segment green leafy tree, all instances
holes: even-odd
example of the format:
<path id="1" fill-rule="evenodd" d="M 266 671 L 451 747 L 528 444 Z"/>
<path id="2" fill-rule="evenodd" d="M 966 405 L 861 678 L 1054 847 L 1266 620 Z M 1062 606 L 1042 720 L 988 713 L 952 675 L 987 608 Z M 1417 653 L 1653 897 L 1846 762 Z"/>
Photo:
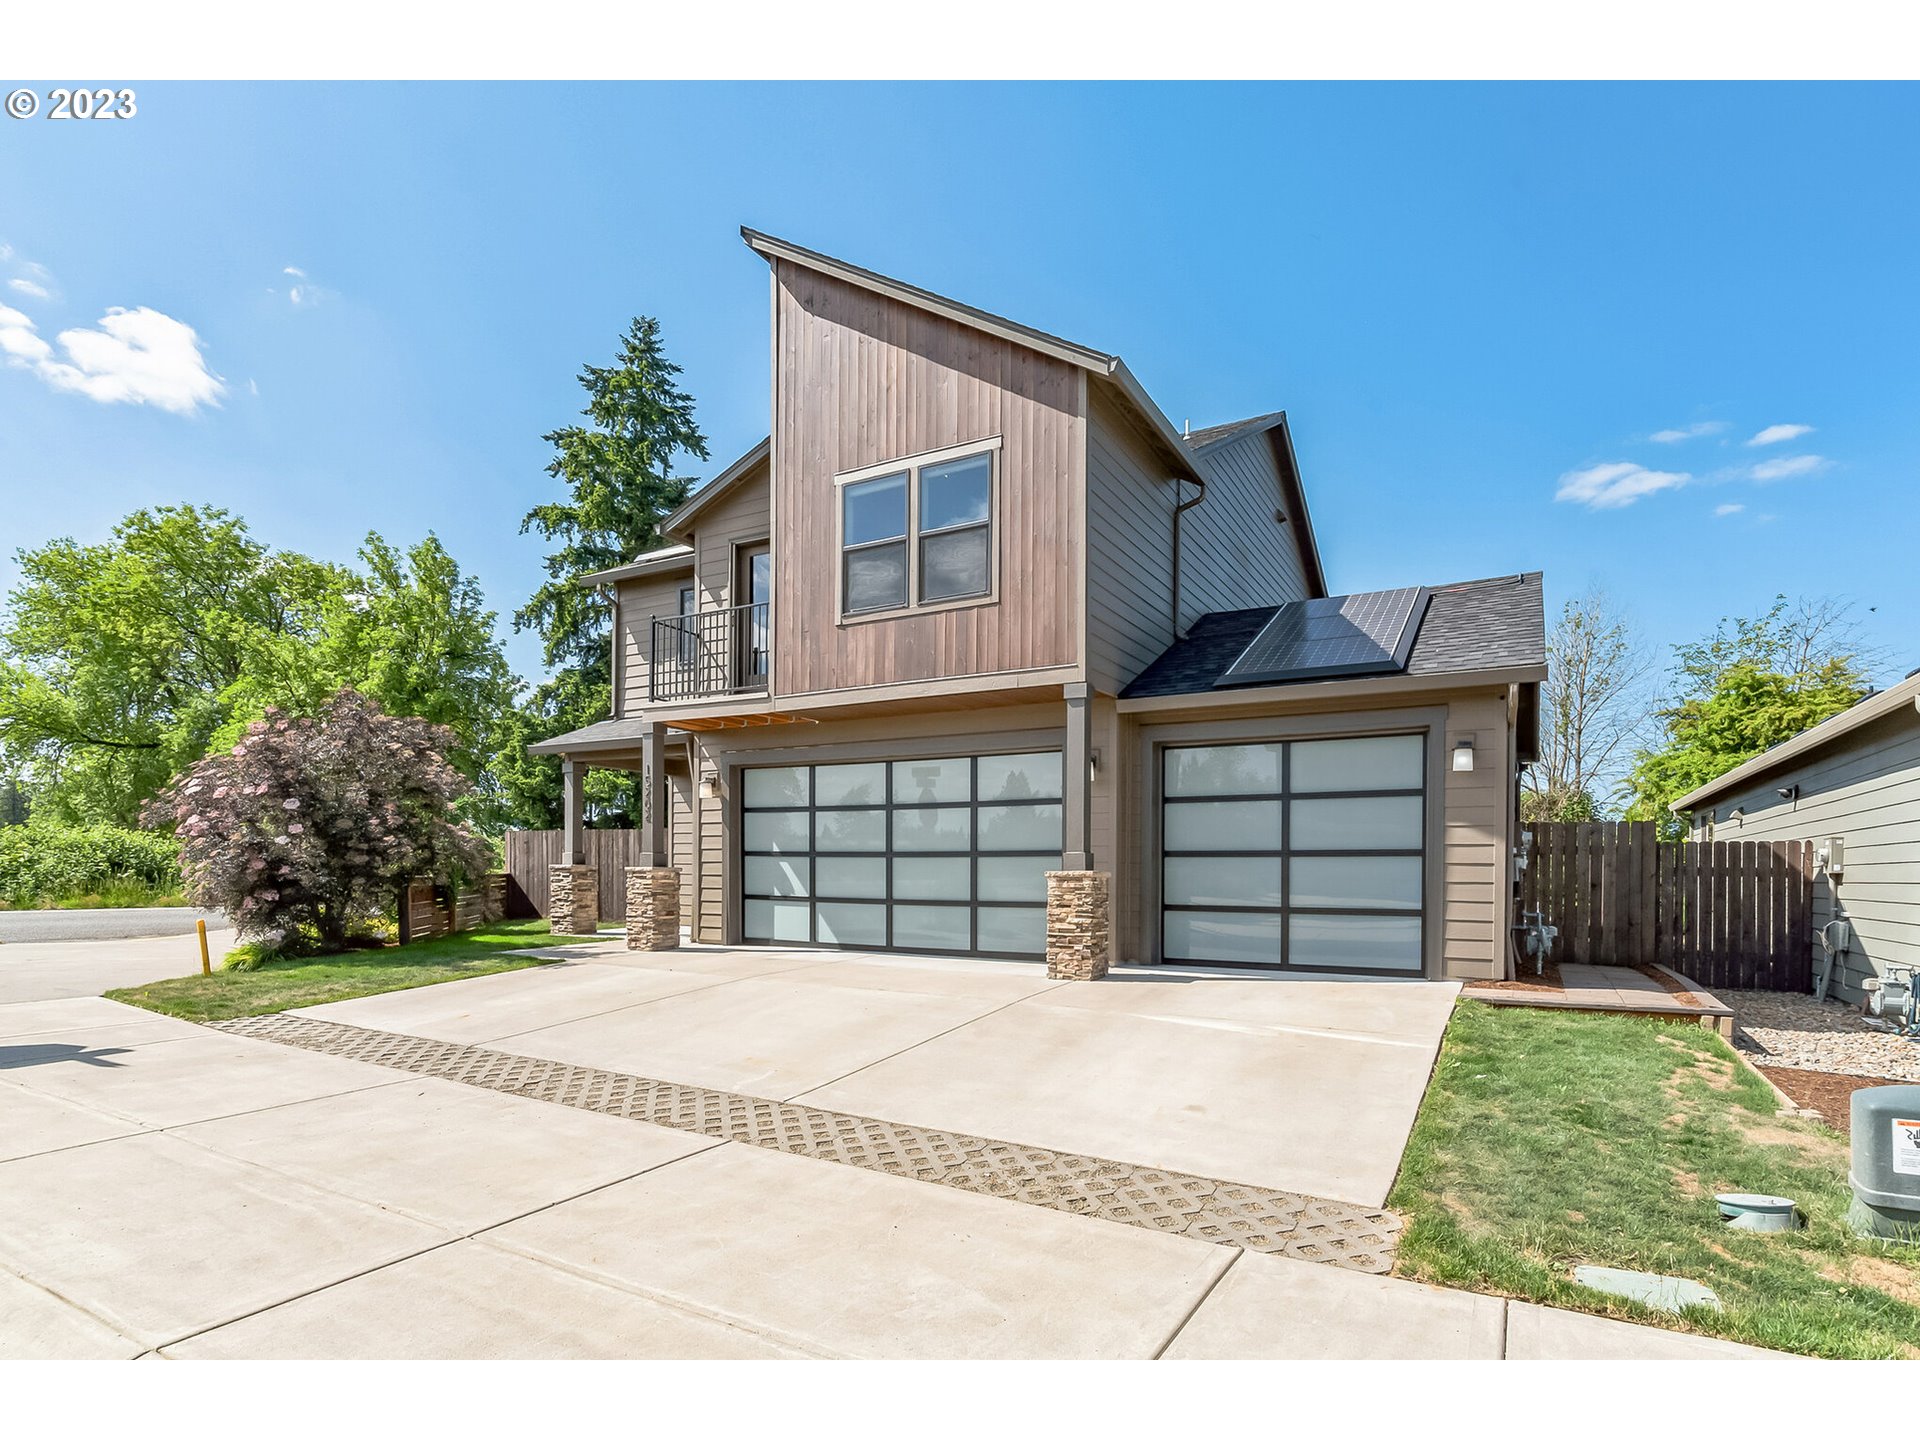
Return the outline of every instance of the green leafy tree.
<path id="1" fill-rule="evenodd" d="M 230 715 L 230 690 L 246 676 L 263 685 L 290 685 L 327 606 L 349 584 L 348 572 L 294 554 L 275 554 L 250 536 L 244 522 L 216 508 L 181 506 L 135 511 L 100 545 L 81 545 L 65 538 L 18 554 L 22 575 L 0 629 L 0 758 L 32 778 L 43 819 L 131 824 L 145 798 L 201 754 Z"/>
<path id="2" fill-rule="evenodd" d="M 1794 604 L 1779 596 L 1768 612 L 1756 618 L 1724 620 L 1705 640 L 1675 647 L 1679 695 L 1657 714 L 1662 728 L 1661 744 L 1640 751 L 1628 783 L 1633 796 L 1626 818 L 1656 821 L 1664 838 L 1680 838 L 1686 824 L 1669 810 L 1671 803 L 1773 746 L 1852 706 L 1869 693 L 1869 667 L 1881 657 L 1864 643 L 1846 607 L 1823 601 Z"/>
<path id="3" fill-rule="evenodd" d="M 638 316 L 622 339 L 614 366 L 584 366 L 578 378 L 588 397 L 584 425 L 567 426 L 543 437 L 556 451 L 547 472 L 566 486 L 566 498 L 535 506 L 520 527 L 556 544 L 544 560 L 548 579 L 514 616 L 515 629 L 532 629 L 542 637 L 545 662 L 557 670 L 552 679 L 535 689 L 504 730 L 494 765 L 502 811 L 514 825 L 545 829 L 560 823 L 559 763 L 526 755 L 526 744 L 603 720 L 611 711 L 610 613 L 605 600 L 576 584 L 580 576 L 619 565 L 660 544 L 659 522 L 686 498 L 692 481 L 677 471 L 683 457 L 708 458 L 707 441 L 695 423 L 693 399 L 677 384 L 681 369 L 666 357 L 657 320 Z M 589 776 L 588 799 L 604 809 L 630 814 L 634 796 L 631 776 L 598 770 Z"/>

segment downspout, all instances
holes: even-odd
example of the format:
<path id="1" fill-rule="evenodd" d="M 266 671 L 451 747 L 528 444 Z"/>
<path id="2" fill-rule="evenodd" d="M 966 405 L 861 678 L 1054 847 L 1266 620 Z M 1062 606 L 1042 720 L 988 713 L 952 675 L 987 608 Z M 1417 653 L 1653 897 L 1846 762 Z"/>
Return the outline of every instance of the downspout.
<path id="1" fill-rule="evenodd" d="M 609 603 L 611 616 L 610 633 L 610 713 L 613 719 L 622 718 L 623 699 L 622 668 L 622 650 L 620 630 L 620 610 L 616 586 L 602 584 L 596 587 Z"/>
<path id="2" fill-rule="evenodd" d="M 1172 547 L 1171 626 L 1174 640 L 1183 638 L 1180 622 L 1181 600 L 1181 553 L 1182 531 L 1181 518 L 1185 511 L 1200 503 L 1206 496 L 1205 480 L 1196 479 L 1194 483 L 1200 488 L 1194 497 L 1183 501 L 1178 499 L 1185 481 L 1184 477 L 1175 476 L 1177 504 L 1173 513 Z"/>

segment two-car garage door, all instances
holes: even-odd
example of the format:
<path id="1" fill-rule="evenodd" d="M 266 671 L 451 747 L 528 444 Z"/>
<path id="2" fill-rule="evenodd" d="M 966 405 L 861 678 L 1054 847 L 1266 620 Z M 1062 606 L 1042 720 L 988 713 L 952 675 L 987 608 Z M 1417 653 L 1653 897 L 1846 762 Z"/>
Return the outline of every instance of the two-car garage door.
<path id="1" fill-rule="evenodd" d="M 1425 737 L 1410 734 L 1250 744 L 1170 746 L 1161 749 L 1163 956 L 1168 963 L 1227 964 L 1412 974 L 1422 970 L 1425 893 Z"/>

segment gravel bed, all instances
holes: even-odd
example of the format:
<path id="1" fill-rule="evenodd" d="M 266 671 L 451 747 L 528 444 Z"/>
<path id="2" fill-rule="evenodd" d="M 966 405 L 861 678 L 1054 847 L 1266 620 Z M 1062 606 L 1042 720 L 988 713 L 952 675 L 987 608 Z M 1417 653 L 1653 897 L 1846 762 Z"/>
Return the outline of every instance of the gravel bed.
<path id="1" fill-rule="evenodd" d="M 1735 1046 L 1758 1064 L 1847 1075 L 1879 1077 L 1920 1083 L 1920 1039 L 1909 1039 L 1874 1029 L 1855 1007 L 1831 1000 L 1822 1003 L 1809 994 L 1753 991 L 1722 991 L 1718 996 L 1735 1012 Z"/>

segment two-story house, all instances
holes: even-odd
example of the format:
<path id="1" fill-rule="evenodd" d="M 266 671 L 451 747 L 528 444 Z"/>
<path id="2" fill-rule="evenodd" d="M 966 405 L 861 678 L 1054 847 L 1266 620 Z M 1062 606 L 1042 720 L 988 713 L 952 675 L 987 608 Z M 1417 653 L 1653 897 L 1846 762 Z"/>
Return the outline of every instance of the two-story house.
<path id="1" fill-rule="evenodd" d="M 1538 573 L 1330 597 L 1284 414 L 1180 434 L 1118 359 L 757 232 L 742 234 L 772 270 L 770 436 L 694 493 L 662 526 L 669 544 L 581 582 L 608 588 L 616 608 L 613 717 L 532 748 L 565 760 L 570 851 L 554 876 L 555 929 L 591 928 L 596 906 L 581 840 L 580 779 L 589 766 L 648 774 L 643 865 L 628 877 L 634 944 L 672 945 L 683 924 L 697 941 L 1044 958 L 1059 975 L 1100 975 L 1109 962 L 1252 966 L 1466 979 L 1506 973 L 1520 764 L 1535 754 L 1537 688 L 1546 671 Z"/>

